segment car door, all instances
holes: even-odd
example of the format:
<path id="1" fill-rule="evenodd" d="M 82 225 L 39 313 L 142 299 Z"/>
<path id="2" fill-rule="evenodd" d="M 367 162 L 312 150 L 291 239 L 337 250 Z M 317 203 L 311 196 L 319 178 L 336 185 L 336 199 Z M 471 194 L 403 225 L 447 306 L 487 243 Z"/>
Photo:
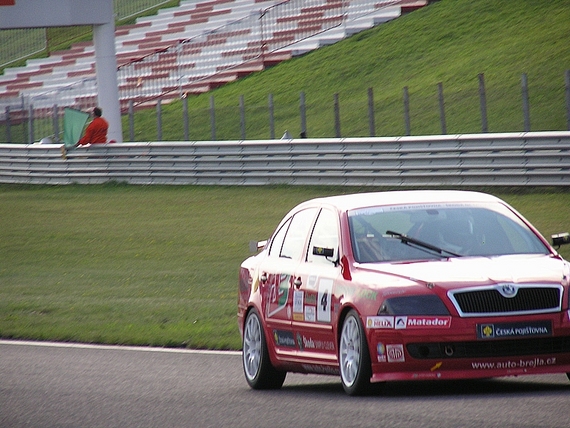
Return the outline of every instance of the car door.
<path id="1" fill-rule="evenodd" d="M 293 283 L 294 287 L 292 299 L 292 325 L 299 350 L 299 356 L 317 364 L 325 364 L 337 361 L 337 346 L 333 330 L 335 300 L 333 289 L 335 282 L 339 281 L 340 271 L 338 264 L 339 235 L 338 216 L 332 209 L 323 208 L 319 213 L 310 237 L 305 257 L 298 266 Z"/>
<path id="2" fill-rule="evenodd" d="M 309 208 L 296 213 L 286 221 L 282 225 L 271 240 L 268 256 L 260 266 L 261 292 L 262 297 L 263 313 L 268 330 L 268 340 L 272 341 L 277 355 L 295 354 L 297 347 L 297 343 L 293 333 L 291 324 L 292 320 L 293 290 L 295 279 L 294 275 L 305 254 L 305 246 L 317 212 L 317 208 Z"/>

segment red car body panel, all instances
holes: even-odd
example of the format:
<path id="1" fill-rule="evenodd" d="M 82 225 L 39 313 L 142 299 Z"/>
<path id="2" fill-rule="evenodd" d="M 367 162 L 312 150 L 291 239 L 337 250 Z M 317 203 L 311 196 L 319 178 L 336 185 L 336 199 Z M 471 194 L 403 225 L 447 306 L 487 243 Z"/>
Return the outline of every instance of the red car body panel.
<path id="1" fill-rule="evenodd" d="M 247 312 L 254 307 L 261 315 L 271 363 L 277 368 L 293 372 L 339 374 L 339 332 L 348 309 L 356 309 L 365 330 L 372 369 L 371 382 L 399 380 L 487 378 L 499 376 L 552 373 L 570 373 L 570 352 L 569 265 L 524 218 L 520 218 L 548 249 L 546 254 L 455 257 L 392 263 L 358 263 L 353 253 L 348 216 L 349 210 L 381 202 L 387 205 L 453 201 L 458 202 L 502 202 L 491 197 L 469 192 L 426 191 L 422 192 L 390 192 L 386 194 L 358 195 L 310 201 L 294 209 L 285 217 L 280 226 L 293 214 L 306 207 L 324 207 L 335 212 L 338 218 L 338 264 L 313 264 L 302 261 L 268 256 L 268 248 L 242 262 L 239 276 L 238 325 L 242 334 Z M 459 312 L 455 293 L 496 289 L 502 293 L 501 286 L 506 294 L 511 286 L 518 290 L 531 288 L 559 290 L 560 302 L 558 309 L 526 313 L 477 315 Z M 447 309 L 448 314 L 411 315 L 378 315 L 380 306 L 391 297 L 437 295 Z"/>

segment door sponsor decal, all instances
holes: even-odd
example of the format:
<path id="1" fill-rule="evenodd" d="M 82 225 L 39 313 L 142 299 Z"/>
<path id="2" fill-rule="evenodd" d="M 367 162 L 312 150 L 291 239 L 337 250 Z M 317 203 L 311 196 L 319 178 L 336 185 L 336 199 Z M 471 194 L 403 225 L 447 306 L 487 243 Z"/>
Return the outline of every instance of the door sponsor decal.
<path id="1" fill-rule="evenodd" d="M 267 308 L 266 310 L 268 318 L 273 316 L 279 312 L 286 307 L 288 299 L 289 299 L 290 281 L 291 276 L 289 275 L 283 274 L 279 276 L 279 284 L 272 284 L 269 293 L 269 298 L 267 302 Z"/>
<path id="2" fill-rule="evenodd" d="M 301 351 L 306 350 L 332 351 L 334 351 L 335 347 L 332 341 L 316 339 L 297 333 L 297 346 Z"/>
<path id="3" fill-rule="evenodd" d="M 296 344 L 293 333 L 291 331 L 277 330 L 273 330 L 274 341 L 277 346 L 290 347 L 295 348 Z"/>
<path id="4" fill-rule="evenodd" d="M 302 291 L 296 290 L 294 291 L 293 300 L 293 313 L 303 313 L 304 299 L 304 292 Z"/>
<path id="5" fill-rule="evenodd" d="M 321 279 L 318 286 L 317 305 L 317 320 L 320 322 L 331 322 L 331 308 L 333 280 L 331 279 Z"/>
<path id="6" fill-rule="evenodd" d="M 316 320 L 316 307 L 314 306 L 305 306 L 304 311 L 304 320 L 308 322 L 315 322 Z"/>

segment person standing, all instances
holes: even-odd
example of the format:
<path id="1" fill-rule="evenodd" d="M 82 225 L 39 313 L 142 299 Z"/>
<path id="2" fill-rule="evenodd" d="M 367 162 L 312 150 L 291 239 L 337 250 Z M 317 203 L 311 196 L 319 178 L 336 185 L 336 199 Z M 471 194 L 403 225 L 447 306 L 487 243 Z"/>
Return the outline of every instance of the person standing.
<path id="1" fill-rule="evenodd" d="M 109 127 L 108 123 L 102 116 L 102 111 L 100 107 L 95 107 L 92 113 L 94 118 L 91 122 L 87 127 L 85 131 L 85 135 L 79 140 L 78 145 L 97 144 L 102 144 L 107 142 L 107 132 Z"/>

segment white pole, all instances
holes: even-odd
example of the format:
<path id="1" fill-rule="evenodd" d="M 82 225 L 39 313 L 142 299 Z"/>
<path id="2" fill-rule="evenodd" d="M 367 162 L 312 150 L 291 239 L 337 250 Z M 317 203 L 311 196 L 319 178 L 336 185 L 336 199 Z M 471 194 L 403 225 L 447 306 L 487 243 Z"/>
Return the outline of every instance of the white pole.
<path id="1" fill-rule="evenodd" d="M 113 21 L 102 25 L 93 25 L 93 33 L 95 52 L 97 85 L 98 89 L 98 103 L 103 111 L 103 116 L 109 122 L 108 141 L 113 140 L 119 143 L 123 141 L 117 75 L 117 64 L 115 46 L 115 26 Z"/>

